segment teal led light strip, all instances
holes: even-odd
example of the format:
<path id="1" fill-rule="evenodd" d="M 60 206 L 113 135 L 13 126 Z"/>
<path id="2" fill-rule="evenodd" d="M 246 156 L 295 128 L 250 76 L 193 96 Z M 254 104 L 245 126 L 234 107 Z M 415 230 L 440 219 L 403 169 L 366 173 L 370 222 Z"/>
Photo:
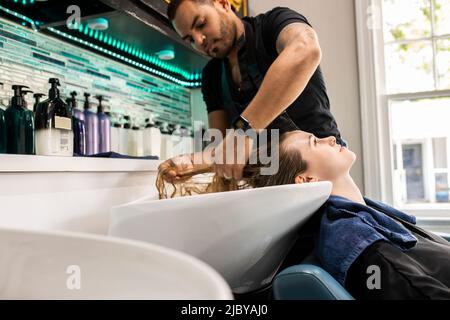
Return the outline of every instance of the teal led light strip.
<path id="1" fill-rule="evenodd" d="M 91 29 L 86 25 L 80 24 L 80 26 L 73 30 L 77 30 L 80 33 L 95 39 L 96 40 L 102 42 L 106 45 L 113 47 L 116 49 L 152 64 L 157 66 L 162 69 L 166 70 L 172 73 L 178 74 L 182 76 L 187 80 L 191 81 L 200 79 L 200 74 L 196 73 L 192 74 L 174 65 L 165 62 L 153 56 L 142 51 L 138 48 L 134 47 L 127 43 L 116 38 L 105 32 L 100 31 Z"/>
<path id="2" fill-rule="evenodd" d="M 199 73 L 190 73 L 185 71 L 178 67 L 169 64 L 147 54 L 131 46 L 124 42 L 114 38 L 107 34 L 97 30 L 90 29 L 82 24 L 79 25 L 78 31 L 86 35 L 99 41 L 103 41 L 106 45 L 111 46 L 118 50 L 122 51 L 154 65 L 171 73 L 179 74 L 189 81 L 199 81 L 201 77 Z M 37 27 L 40 23 L 2 6 L 0 6 L 0 9 L 30 24 L 34 31 L 38 31 Z M 84 41 L 90 48 L 102 48 Z M 69 34 L 61 32 L 61 35 L 72 40 Z M 57 29 L 49 28 L 48 30 L 56 33 Z M 80 38 L 77 42 L 85 44 Z M 196 87 L 198 82 L 194 82 L 192 86 Z M 122 57 L 125 59 L 119 59 L 124 60 L 128 58 Z M 138 65 L 137 61 L 134 65 Z M 184 83 L 190 83 L 185 81 L 184 81 Z M 170 77 L 172 76 L 168 75 L 166 76 Z M 99 51 L 106 52 L 101 50 Z"/>
<path id="3" fill-rule="evenodd" d="M 176 83 L 185 87 L 200 87 L 202 82 L 193 82 L 193 80 L 200 80 L 200 75 L 197 73 L 188 75 L 188 81 L 179 80 L 171 75 L 160 71 L 138 62 L 99 46 L 66 33 L 50 27 L 46 29 L 56 34 L 104 53 L 139 68 Z M 113 46 L 126 49 L 129 53 L 133 52 L 135 56 L 149 57 L 145 60 L 151 62 L 152 61 L 150 56 L 144 54 L 138 50 L 129 46 L 127 48 L 125 43 L 119 41 L 107 35 L 103 35 L 103 42 Z M 31 25 L 34 31 L 38 31 L 36 24 L 32 19 L 8 9 L 0 5 L 0 10 L 23 20 Z M 85 28 L 83 32 L 85 34 L 90 34 L 92 31 L 92 37 L 99 36 L 97 32 L 96 34 L 92 29 Z M 161 63 L 154 62 L 158 67 L 163 68 Z M 178 68 L 176 69 L 180 70 L 182 69 Z M 172 72 L 171 70 L 167 70 Z"/>
<path id="4" fill-rule="evenodd" d="M 116 53 L 109 50 L 96 45 L 89 42 L 70 35 L 56 29 L 50 27 L 48 30 L 58 35 L 87 46 L 94 49 L 107 54 L 113 57 L 121 60 L 127 63 L 157 75 L 171 81 L 183 86 L 188 87 L 197 87 L 201 86 L 201 82 L 193 82 L 183 81 L 176 78 L 170 75 L 160 71 L 147 66 L 141 63 L 135 61 Z"/>
<path id="5" fill-rule="evenodd" d="M 19 3 L 19 2 L 24 5 L 30 4 L 34 4 L 35 0 L 14 0 L 14 3 Z"/>
<path id="6" fill-rule="evenodd" d="M 20 19 L 21 19 L 30 24 L 34 31 L 38 31 L 38 30 L 34 21 L 31 19 L 25 16 L 11 10 L 0 5 L 0 10 L 1 10 Z"/>

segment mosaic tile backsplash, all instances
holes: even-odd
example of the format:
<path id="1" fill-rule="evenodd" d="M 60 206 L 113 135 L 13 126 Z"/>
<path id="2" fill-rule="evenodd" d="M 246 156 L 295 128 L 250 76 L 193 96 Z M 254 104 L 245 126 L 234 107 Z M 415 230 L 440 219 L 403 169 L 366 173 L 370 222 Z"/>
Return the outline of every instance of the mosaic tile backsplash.
<path id="1" fill-rule="evenodd" d="M 83 92 L 90 92 L 92 107 L 97 107 L 96 95 L 103 95 L 108 101 L 104 104 L 109 111 L 120 116 L 130 115 L 133 124 L 143 125 L 145 118 L 153 113 L 155 120 L 166 121 L 173 124 L 192 126 L 190 90 L 178 85 L 163 80 L 133 68 L 51 37 L 30 30 L 6 20 L 0 18 L 0 82 L 5 83 L 0 88 L 0 98 L 6 106 L 12 94 L 11 85 L 16 84 L 29 86 L 33 92 L 48 94 L 49 85 L 48 78 L 59 78 L 61 83 L 60 92 L 65 99 L 71 91 L 78 91 L 78 103 L 81 107 L 84 101 Z M 33 107 L 33 98 L 30 93 L 27 97 L 29 107 Z"/>

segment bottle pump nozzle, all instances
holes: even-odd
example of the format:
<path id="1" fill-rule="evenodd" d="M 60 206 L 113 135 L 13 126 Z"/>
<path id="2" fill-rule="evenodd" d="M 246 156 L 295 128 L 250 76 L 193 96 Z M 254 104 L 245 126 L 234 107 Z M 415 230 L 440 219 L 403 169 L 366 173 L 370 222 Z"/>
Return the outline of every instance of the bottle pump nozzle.
<path id="1" fill-rule="evenodd" d="M 26 108 L 27 108 L 28 105 L 26 99 L 25 100 L 25 95 L 29 93 L 33 93 L 33 91 L 29 90 L 22 90 L 21 95 L 22 93 L 23 101 L 22 100 L 23 105 L 22 106 Z"/>
<path id="2" fill-rule="evenodd" d="M 99 100 L 98 108 L 97 109 L 97 113 L 103 113 L 104 109 L 103 108 L 102 102 L 103 100 L 103 96 L 101 95 L 97 95 L 96 98 L 97 99 Z"/>
<path id="3" fill-rule="evenodd" d="M 13 85 L 12 88 L 14 91 L 14 96 L 13 96 L 11 101 L 11 105 L 16 106 L 24 106 L 24 99 L 22 91 L 22 89 L 29 89 L 29 87 L 22 85 Z"/>
<path id="4" fill-rule="evenodd" d="M 76 91 L 72 91 L 70 94 L 71 98 L 68 98 L 67 101 L 69 105 L 72 109 L 75 109 L 77 106 L 77 101 L 76 99 L 77 93 Z"/>
<path id="5" fill-rule="evenodd" d="M 84 105 L 84 109 L 87 110 L 90 108 L 90 104 L 89 100 L 90 94 L 88 93 L 84 93 L 85 100 Z"/>
<path id="6" fill-rule="evenodd" d="M 49 98 L 52 99 L 57 98 L 55 97 L 59 96 L 59 91 L 58 86 L 60 86 L 60 84 L 59 79 L 55 78 L 51 78 L 50 77 L 49 82 L 51 85 L 51 87 L 49 91 Z"/>
<path id="7" fill-rule="evenodd" d="M 33 112 L 36 112 L 37 105 L 40 103 L 40 99 L 44 96 L 46 95 L 41 93 L 36 93 L 32 96 L 35 98 L 35 102 L 33 108 Z"/>
<path id="8" fill-rule="evenodd" d="M 36 93 L 32 96 L 36 99 L 36 102 L 39 102 L 42 97 L 46 95 L 44 94 L 40 93 Z"/>

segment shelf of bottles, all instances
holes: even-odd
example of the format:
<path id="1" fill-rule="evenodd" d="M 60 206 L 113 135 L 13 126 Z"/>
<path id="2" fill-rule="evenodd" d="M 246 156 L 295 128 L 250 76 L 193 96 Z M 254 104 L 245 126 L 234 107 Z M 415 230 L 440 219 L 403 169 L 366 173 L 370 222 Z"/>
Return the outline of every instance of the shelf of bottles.
<path id="1" fill-rule="evenodd" d="M 33 108 L 29 107 L 26 96 L 33 92 L 25 85 L 12 85 L 13 92 L 8 106 L 0 108 L 0 153 L 11 154 L 70 157 L 74 156 L 133 157 L 147 157 L 153 159 L 166 159 L 176 155 L 193 152 L 193 134 L 188 128 L 153 120 L 151 116 L 145 119 L 145 123 L 141 126 L 128 115 L 122 117 L 115 113 L 105 111 L 104 97 L 100 95 L 95 97 L 98 102 L 95 110 L 92 106 L 89 93 L 84 93 L 83 108 L 79 105 L 76 91 L 72 91 L 69 98 L 63 99 L 59 90 L 60 82 L 58 78 L 50 78 L 48 95 L 37 93 L 33 94 L 34 99 Z M 44 96 L 48 97 L 42 100 Z"/>
<path id="2" fill-rule="evenodd" d="M 19 25 L 0 19 L 0 153 L 57 156 L 89 156 L 102 154 L 106 157 L 113 153 L 129 157 L 151 157 L 165 159 L 180 153 L 187 153 L 193 151 L 193 135 L 190 90 L 182 86 L 152 76 L 141 71 L 41 34 L 35 33 Z"/>

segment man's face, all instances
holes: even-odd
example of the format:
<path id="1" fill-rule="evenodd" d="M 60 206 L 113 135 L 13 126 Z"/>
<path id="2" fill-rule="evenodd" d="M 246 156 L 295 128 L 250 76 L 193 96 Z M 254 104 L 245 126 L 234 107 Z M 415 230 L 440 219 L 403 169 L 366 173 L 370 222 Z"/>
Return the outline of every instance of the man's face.
<path id="1" fill-rule="evenodd" d="M 182 2 L 178 9 L 177 13 L 172 23 L 178 34 L 182 37 L 184 41 L 189 42 L 194 49 L 213 58 L 224 58 L 228 56 L 235 45 L 237 32 L 236 27 L 232 22 L 229 15 L 231 9 L 228 2 L 216 0 L 211 3 L 198 3 L 189 0 Z"/>

